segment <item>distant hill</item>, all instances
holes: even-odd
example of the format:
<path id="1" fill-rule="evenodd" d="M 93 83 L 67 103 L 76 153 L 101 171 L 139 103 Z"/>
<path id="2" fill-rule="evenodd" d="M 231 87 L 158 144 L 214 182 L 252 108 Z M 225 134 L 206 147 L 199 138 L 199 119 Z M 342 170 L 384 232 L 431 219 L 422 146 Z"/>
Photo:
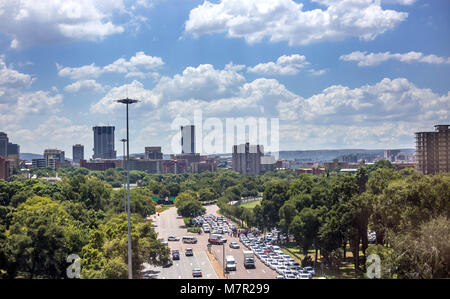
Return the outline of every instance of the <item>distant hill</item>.
<path id="1" fill-rule="evenodd" d="M 39 154 L 29 153 L 20 153 L 20 159 L 23 160 L 32 161 L 32 159 L 36 159 L 43 158 L 43 155 Z"/>
<path id="2" fill-rule="evenodd" d="M 294 151 L 280 151 L 279 155 L 279 159 L 296 160 L 294 159 L 315 162 L 326 161 L 330 161 L 341 156 L 348 155 L 355 155 L 363 157 L 376 156 L 384 156 L 384 149 L 371 150 L 363 149 L 344 149 L 340 150 L 316 150 Z M 408 154 L 412 154 L 416 151 L 413 149 L 399 149 L 403 152 Z"/>

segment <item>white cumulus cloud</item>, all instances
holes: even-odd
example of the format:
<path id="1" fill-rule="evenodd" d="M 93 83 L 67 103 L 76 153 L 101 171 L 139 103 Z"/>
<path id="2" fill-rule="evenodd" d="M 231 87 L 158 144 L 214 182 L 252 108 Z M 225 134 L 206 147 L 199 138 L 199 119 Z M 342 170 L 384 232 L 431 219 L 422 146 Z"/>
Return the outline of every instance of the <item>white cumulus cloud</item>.
<path id="1" fill-rule="evenodd" d="M 403 54 L 399 53 L 392 53 L 388 52 L 378 53 L 371 53 L 356 51 L 349 54 L 344 55 L 340 56 L 340 60 L 345 61 L 353 61 L 358 62 L 358 66 L 363 67 L 372 66 L 376 66 L 386 61 L 391 60 L 395 60 L 406 63 L 412 63 L 417 62 L 433 64 L 450 64 L 450 57 L 440 57 L 433 54 L 429 55 L 425 55 L 420 52 L 411 51 Z"/>
<path id="2" fill-rule="evenodd" d="M 262 75 L 294 75 L 298 73 L 301 68 L 305 67 L 308 63 L 305 56 L 297 54 L 295 54 L 288 56 L 284 55 L 278 58 L 276 62 L 261 63 L 253 67 L 248 67 L 247 72 L 254 73 Z"/>
<path id="3" fill-rule="evenodd" d="M 120 58 L 108 65 L 102 67 L 95 65 L 95 63 L 78 67 L 64 67 L 58 64 L 57 65 L 58 75 L 62 77 L 68 77 L 75 80 L 85 78 L 96 78 L 105 73 L 120 73 L 127 74 L 128 77 L 135 76 L 139 77 L 145 76 L 142 70 L 153 70 L 165 64 L 160 57 L 148 56 L 143 51 L 138 52 L 128 60 Z"/>
<path id="4" fill-rule="evenodd" d="M 189 17 L 185 24 L 185 31 L 196 37 L 207 34 L 218 33 L 226 33 L 229 38 L 243 38 L 249 43 L 256 43 L 267 39 L 272 42 L 287 41 L 291 46 L 309 44 L 317 42 L 341 40 L 354 37 L 364 40 L 372 40 L 386 31 L 394 28 L 408 17 L 407 13 L 381 7 L 380 2 L 375 0 L 347 0 L 341 1 L 319 0 L 312 1 L 323 6 L 323 9 L 305 10 L 302 3 L 297 3 L 292 0 L 222 0 L 216 3 L 208 1 L 191 10 Z"/>
<path id="5" fill-rule="evenodd" d="M 19 48 L 37 44 L 46 44 L 55 42 L 68 41 L 85 40 L 96 41 L 101 40 L 107 36 L 124 32 L 125 28 L 119 24 L 114 24 L 112 20 L 115 14 L 123 14 L 127 11 L 123 1 L 109 0 L 48 0 L 44 1 L 26 0 L 9 0 L 0 2 L 0 31 L 11 38 L 11 48 Z"/>

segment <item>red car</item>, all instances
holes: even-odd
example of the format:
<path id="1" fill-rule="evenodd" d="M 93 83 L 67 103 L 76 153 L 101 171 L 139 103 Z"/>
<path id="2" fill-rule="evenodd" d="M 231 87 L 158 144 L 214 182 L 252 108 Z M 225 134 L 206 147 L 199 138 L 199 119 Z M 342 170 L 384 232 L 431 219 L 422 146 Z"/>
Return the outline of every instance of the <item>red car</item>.
<path id="1" fill-rule="evenodd" d="M 208 239 L 208 242 L 214 245 L 221 245 L 225 242 L 223 240 L 219 239 Z"/>

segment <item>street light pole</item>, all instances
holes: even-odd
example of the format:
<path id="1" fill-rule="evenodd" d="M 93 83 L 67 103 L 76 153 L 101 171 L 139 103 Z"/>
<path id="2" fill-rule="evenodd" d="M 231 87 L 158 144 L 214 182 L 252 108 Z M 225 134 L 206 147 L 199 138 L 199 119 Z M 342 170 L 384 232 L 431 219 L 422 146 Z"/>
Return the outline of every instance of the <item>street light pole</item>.
<path id="1" fill-rule="evenodd" d="M 128 108 L 129 104 L 132 104 L 138 102 L 137 100 L 134 100 L 126 98 L 126 99 L 117 100 L 118 103 L 121 103 L 126 104 L 126 120 L 127 136 L 126 141 L 127 139 L 127 158 L 126 162 L 127 174 L 127 205 L 128 227 L 128 265 L 129 279 L 133 279 L 132 264 L 132 257 L 131 230 L 130 207 L 130 193 L 129 174 L 130 170 L 129 169 L 129 127 Z"/>
<path id="2" fill-rule="evenodd" d="M 124 211 L 127 212 L 127 189 L 125 187 L 126 183 L 126 179 L 125 178 L 123 186 L 124 192 Z M 125 141 L 126 143 L 127 139 L 122 139 L 120 140 L 123 144 L 123 167 L 125 167 Z"/>

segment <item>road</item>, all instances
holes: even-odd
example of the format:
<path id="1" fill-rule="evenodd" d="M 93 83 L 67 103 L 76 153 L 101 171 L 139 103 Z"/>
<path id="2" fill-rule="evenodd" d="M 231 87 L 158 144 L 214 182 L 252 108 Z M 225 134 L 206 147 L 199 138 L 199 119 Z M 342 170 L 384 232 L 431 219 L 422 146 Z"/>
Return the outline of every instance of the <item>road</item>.
<path id="1" fill-rule="evenodd" d="M 188 279 L 192 278 L 192 269 L 197 267 L 201 269 L 203 273 L 203 278 L 217 279 L 218 275 L 214 270 L 206 253 L 207 249 L 209 235 L 204 233 L 200 235 L 187 232 L 182 217 L 177 215 L 176 208 L 173 207 L 161 213 L 160 216 L 152 215 L 153 222 L 156 226 L 154 230 L 158 233 L 158 237 L 167 240 L 168 236 L 176 236 L 180 238 L 189 235 L 195 236 L 198 240 L 197 244 L 185 244 L 180 241 L 168 241 L 170 249 L 178 249 L 180 252 L 180 260 L 175 262 L 172 266 L 167 268 L 153 267 L 148 264 L 144 265 L 143 277 L 148 278 L 171 279 Z M 243 250 L 248 250 L 240 243 L 238 238 L 224 234 L 224 237 L 228 240 L 224 247 L 219 245 L 212 245 L 212 252 L 221 265 L 223 265 L 223 251 L 225 248 L 225 256 L 230 255 L 234 256 L 237 266 L 235 271 L 231 271 L 226 275 L 230 279 L 272 279 L 276 277 L 277 273 L 268 267 L 255 257 L 255 269 L 246 269 L 243 265 Z M 217 215 L 218 206 L 214 205 L 206 206 L 206 214 L 212 214 Z M 194 257 L 187 257 L 184 255 L 186 248 L 192 248 L 194 252 Z M 236 249 L 229 248 L 229 243 L 234 241 L 239 243 L 242 248 Z"/>
<path id="2" fill-rule="evenodd" d="M 176 236 L 180 238 L 190 235 L 196 236 L 198 240 L 197 244 L 185 244 L 180 241 L 172 241 L 168 242 L 170 250 L 177 249 L 180 251 L 180 260 L 173 261 L 173 265 L 167 268 L 157 267 L 153 267 L 147 264 L 144 264 L 143 278 L 175 279 L 193 279 L 192 270 L 195 268 L 200 268 L 203 274 L 202 278 L 207 279 L 217 279 L 218 277 L 212 266 L 206 253 L 207 245 L 207 238 L 201 238 L 196 234 L 188 233 L 184 227 L 183 219 L 177 215 L 176 208 L 170 208 L 162 213 L 158 216 L 152 216 L 153 222 L 156 225 L 155 230 L 158 234 L 158 238 L 167 240 L 168 236 Z M 192 248 L 195 256 L 185 256 L 185 252 L 186 248 Z"/>
<path id="3" fill-rule="evenodd" d="M 217 245 L 212 245 L 212 251 L 215 256 L 223 268 L 223 251 L 225 248 L 225 256 L 231 255 L 235 258 L 236 264 L 236 271 L 229 271 L 228 276 L 229 279 L 271 279 L 275 278 L 278 274 L 273 270 L 268 267 L 263 263 L 255 256 L 255 269 L 246 269 L 243 264 L 244 263 L 243 250 L 249 250 L 240 243 L 239 238 L 230 236 L 224 233 L 224 237 L 228 240 L 224 247 Z M 217 215 L 218 208 L 216 205 L 206 206 L 206 214 L 212 214 Z M 240 245 L 240 249 L 233 249 L 229 247 L 229 242 L 236 242 Z"/>

